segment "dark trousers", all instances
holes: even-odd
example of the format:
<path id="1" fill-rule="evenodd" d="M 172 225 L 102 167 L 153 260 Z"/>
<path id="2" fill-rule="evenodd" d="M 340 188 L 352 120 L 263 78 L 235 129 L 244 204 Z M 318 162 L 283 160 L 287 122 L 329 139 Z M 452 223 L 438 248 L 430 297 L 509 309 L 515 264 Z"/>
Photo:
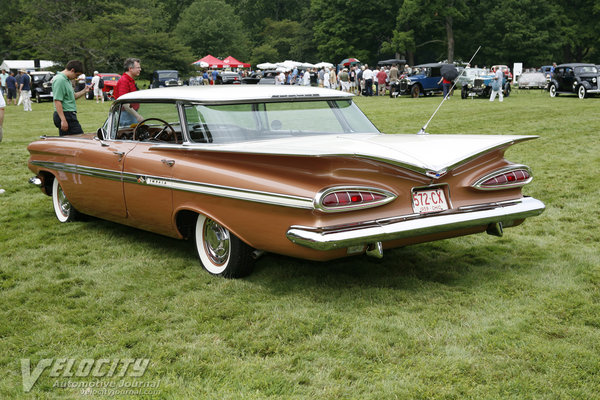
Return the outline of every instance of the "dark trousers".
<path id="1" fill-rule="evenodd" d="M 59 130 L 59 136 L 73 135 L 80 134 L 84 133 L 80 124 L 77 119 L 76 111 L 63 111 L 68 124 L 68 130 L 66 131 L 61 130 L 61 121 L 59 116 L 56 110 L 53 115 L 53 120 L 55 125 Z"/>
<path id="2" fill-rule="evenodd" d="M 366 95 L 369 96 L 373 96 L 373 81 L 372 79 L 368 79 L 364 81 L 366 82 L 365 83 Z"/>

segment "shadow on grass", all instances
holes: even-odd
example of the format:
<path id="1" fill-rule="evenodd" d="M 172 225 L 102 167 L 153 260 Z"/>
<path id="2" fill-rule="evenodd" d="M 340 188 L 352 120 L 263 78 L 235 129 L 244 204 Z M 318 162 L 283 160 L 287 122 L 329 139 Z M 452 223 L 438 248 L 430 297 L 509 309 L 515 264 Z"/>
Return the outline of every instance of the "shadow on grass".
<path id="1" fill-rule="evenodd" d="M 422 290 L 424 285 L 455 287 L 476 287 L 481 284 L 496 281 L 503 282 L 512 271 L 535 268 L 550 257 L 551 252 L 541 251 L 536 252 L 536 257 L 530 257 L 531 245 L 510 237 L 499 239 L 480 234 L 384 251 L 384 259 L 379 260 L 362 255 L 324 262 L 309 261 L 275 254 L 267 253 L 257 260 L 253 274 L 242 281 L 263 287 L 274 293 L 287 293 L 308 288 L 326 290 L 341 290 L 359 287 L 376 287 L 409 290 Z M 176 259 L 187 268 L 202 268 L 198 260 L 194 245 L 191 241 L 179 240 L 92 217 L 86 217 L 88 224 L 85 229 L 100 230 L 117 241 L 136 242 L 151 248 L 164 257 Z M 213 277 L 202 270 L 207 279 L 222 279 Z"/>

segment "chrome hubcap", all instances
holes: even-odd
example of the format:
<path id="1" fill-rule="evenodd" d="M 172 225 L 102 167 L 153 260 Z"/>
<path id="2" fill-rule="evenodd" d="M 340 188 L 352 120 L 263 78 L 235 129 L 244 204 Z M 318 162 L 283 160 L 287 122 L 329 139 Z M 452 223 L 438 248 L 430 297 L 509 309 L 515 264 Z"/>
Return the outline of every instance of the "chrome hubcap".
<path id="1" fill-rule="evenodd" d="M 203 234 L 204 238 L 204 244 L 207 254 L 213 263 L 218 265 L 222 265 L 228 260 L 230 249 L 230 238 L 229 231 L 213 220 L 207 219 L 204 225 L 204 230 Z"/>
<path id="2" fill-rule="evenodd" d="M 63 214 L 63 215 L 68 216 L 70 212 L 71 208 L 71 205 L 64 193 L 59 184 L 58 189 L 58 200 L 60 209 Z"/>

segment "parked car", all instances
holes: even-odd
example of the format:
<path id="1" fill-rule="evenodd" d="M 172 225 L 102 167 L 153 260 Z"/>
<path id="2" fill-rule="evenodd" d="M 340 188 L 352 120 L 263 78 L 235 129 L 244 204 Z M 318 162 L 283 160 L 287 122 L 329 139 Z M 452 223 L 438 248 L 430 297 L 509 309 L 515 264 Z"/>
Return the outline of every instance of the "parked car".
<path id="1" fill-rule="evenodd" d="M 548 81 L 544 73 L 540 72 L 525 72 L 520 75 L 518 79 L 518 83 L 519 89 L 544 89 L 547 87 Z"/>
<path id="2" fill-rule="evenodd" d="M 530 167 L 504 160 L 506 148 L 537 136 L 496 135 L 382 134 L 355 105 L 350 94 L 318 87 L 233 85 L 228 86 L 195 86 L 136 91 L 122 96 L 112 104 L 106 123 L 95 133 L 58 137 L 45 136 L 29 145 L 29 168 L 36 174 L 30 181 L 51 197 L 55 214 L 60 222 L 70 222 L 82 213 L 176 238 L 189 238 L 195 245 L 202 265 L 209 273 L 229 277 L 241 277 L 252 271 L 253 257 L 265 252 L 321 261 L 362 254 L 381 258 L 385 249 L 481 232 L 501 236 L 503 229 L 521 224 L 526 218 L 543 213 L 544 203 L 522 194 L 522 187 L 533 180 Z M 120 123 L 121 115 L 132 107 L 145 119 L 134 126 Z"/>
<path id="3" fill-rule="evenodd" d="M 493 65 L 491 69 L 494 71 L 495 71 L 499 68 L 502 70 L 509 82 L 511 82 L 513 78 L 513 76 L 511 72 L 509 67 L 506 65 Z"/>
<path id="4" fill-rule="evenodd" d="M 540 72 L 543 73 L 548 80 L 551 78 L 553 67 L 552 65 L 545 65 L 540 67 Z"/>
<path id="5" fill-rule="evenodd" d="M 401 95 L 405 95 L 410 94 L 412 98 L 417 98 L 421 95 L 429 95 L 442 92 L 441 75 L 441 69 L 442 63 L 432 63 L 417 65 L 412 69 L 416 72 L 411 75 L 402 77 L 400 80 L 400 85 L 399 89 Z"/>
<path id="6" fill-rule="evenodd" d="M 256 72 L 252 72 L 249 76 L 246 76 L 241 79 L 243 85 L 244 84 L 258 84 L 260 80 L 262 77 L 262 72 L 258 71 L 254 71 Z"/>
<path id="7" fill-rule="evenodd" d="M 102 89 L 103 95 L 105 100 L 114 100 L 113 93 L 115 88 L 118 81 L 121 77 L 121 75 L 114 73 L 99 73 L 98 75 L 102 80 L 104 85 Z M 92 89 L 86 95 L 86 99 L 91 100 L 95 97 Z M 88 76 L 86 79 L 86 84 L 91 84 L 92 76 Z"/>
<path id="8" fill-rule="evenodd" d="M 220 72 L 217 77 L 216 85 L 217 84 L 241 84 L 242 82 L 239 74 L 235 72 Z"/>
<path id="9" fill-rule="evenodd" d="M 600 93 L 600 89 L 598 85 L 599 75 L 598 69 L 595 64 L 574 63 L 557 65 L 548 86 L 549 93 L 552 98 L 560 94 L 576 94 L 582 100 L 590 94 L 596 94 Z"/>
<path id="10" fill-rule="evenodd" d="M 275 70 L 264 70 L 266 71 L 262 71 L 262 75 L 259 81 L 258 80 L 258 84 L 263 85 L 275 85 L 275 83 L 276 77 L 281 73 Z"/>
<path id="11" fill-rule="evenodd" d="M 484 69 L 474 68 L 468 68 L 466 71 L 467 77 L 463 80 L 459 77 L 459 82 L 463 83 L 461 87 L 461 98 L 466 99 L 470 97 L 490 97 L 492 90 L 492 84 L 495 74 Z M 511 92 L 511 85 L 506 75 L 504 75 L 502 85 L 504 96 L 509 96 Z"/>
<path id="12" fill-rule="evenodd" d="M 179 86 L 183 86 L 183 81 L 180 79 L 178 71 L 174 70 L 154 70 L 152 77 L 151 88 L 153 88 Z"/>
<path id="13" fill-rule="evenodd" d="M 38 103 L 42 102 L 45 99 L 52 101 L 53 97 L 52 90 L 52 80 L 56 73 L 49 71 L 34 71 L 29 73 L 31 80 L 31 97 Z"/>

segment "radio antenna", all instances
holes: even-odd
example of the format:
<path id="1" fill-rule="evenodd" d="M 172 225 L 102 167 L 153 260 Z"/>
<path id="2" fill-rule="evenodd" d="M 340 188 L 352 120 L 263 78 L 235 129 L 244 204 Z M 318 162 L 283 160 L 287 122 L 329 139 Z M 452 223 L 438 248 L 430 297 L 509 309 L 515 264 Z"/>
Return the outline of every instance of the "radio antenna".
<path id="1" fill-rule="evenodd" d="M 459 78 L 463 75 L 466 70 L 466 67 L 456 79 L 455 79 L 453 84 L 448 94 L 448 95 L 444 96 L 442 101 L 432 115 L 425 125 L 422 127 L 418 133 L 419 135 L 428 134 L 426 130 L 429 124 L 443 104 L 449 94 L 453 91 Z M 468 65 L 470 65 L 472 61 L 478 52 L 481 48 L 481 46 L 480 45 L 469 61 Z"/>

